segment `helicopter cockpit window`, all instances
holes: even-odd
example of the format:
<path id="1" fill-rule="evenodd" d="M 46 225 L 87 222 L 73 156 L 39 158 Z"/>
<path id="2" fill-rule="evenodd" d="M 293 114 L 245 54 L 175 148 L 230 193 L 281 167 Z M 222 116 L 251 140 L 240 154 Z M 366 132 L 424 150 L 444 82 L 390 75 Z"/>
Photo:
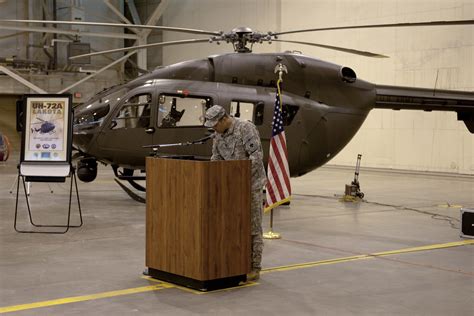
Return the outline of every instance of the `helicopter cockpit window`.
<path id="1" fill-rule="evenodd" d="M 259 102 L 256 104 L 250 102 L 238 101 L 232 101 L 230 108 L 230 115 L 241 119 L 250 121 L 257 125 L 261 125 L 263 122 L 263 113 L 264 109 L 263 102 Z"/>
<path id="2" fill-rule="evenodd" d="M 74 119 L 74 124 L 75 128 L 90 129 L 101 125 L 105 116 L 107 115 L 110 109 L 110 103 L 102 103 L 98 100 L 92 104 L 86 105 L 87 106 L 80 111 L 76 110 L 76 115 Z"/>
<path id="3" fill-rule="evenodd" d="M 159 103 L 158 126 L 161 128 L 186 127 L 195 126 L 203 126 L 203 117 L 207 108 L 211 105 L 211 98 L 193 97 L 184 97 L 173 95 L 169 95 L 161 94 L 159 97 Z"/>
<path id="4" fill-rule="evenodd" d="M 120 96 L 126 93 L 128 89 L 119 89 L 104 95 L 98 99 L 91 103 L 85 103 L 81 104 L 74 108 L 74 129 L 92 129 L 102 124 L 105 118 L 109 112 L 111 107 L 113 107 L 116 102 L 120 100 Z"/>
<path id="5" fill-rule="evenodd" d="M 151 107 L 152 95 L 149 93 L 141 93 L 133 96 L 127 99 L 121 107 L 119 112 L 115 118 L 111 129 L 129 128 L 145 128 L 149 126 L 150 120 Z"/>

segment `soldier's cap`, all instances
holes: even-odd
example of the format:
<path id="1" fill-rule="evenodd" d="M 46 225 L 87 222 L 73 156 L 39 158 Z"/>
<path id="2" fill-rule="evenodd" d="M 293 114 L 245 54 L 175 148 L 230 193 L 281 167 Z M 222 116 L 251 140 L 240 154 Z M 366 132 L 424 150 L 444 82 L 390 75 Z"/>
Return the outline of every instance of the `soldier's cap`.
<path id="1" fill-rule="evenodd" d="M 218 105 L 214 105 L 207 110 L 205 114 L 205 120 L 204 126 L 210 128 L 214 127 L 217 123 L 226 113 L 225 109 L 222 106 Z"/>

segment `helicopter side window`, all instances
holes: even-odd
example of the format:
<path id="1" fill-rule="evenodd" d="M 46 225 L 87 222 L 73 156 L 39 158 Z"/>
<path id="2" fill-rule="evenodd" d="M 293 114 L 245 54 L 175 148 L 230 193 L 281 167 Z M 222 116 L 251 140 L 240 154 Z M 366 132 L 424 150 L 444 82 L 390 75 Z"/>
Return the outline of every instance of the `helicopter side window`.
<path id="1" fill-rule="evenodd" d="M 253 115 L 254 105 L 253 103 L 238 101 L 232 101 L 231 103 L 230 110 L 230 114 L 231 116 L 245 120 L 252 121 L 253 123 Z"/>
<path id="2" fill-rule="evenodd" d="M 291 124 L 299 109 L 299 107 L 294 105 L 284 104 L 283 105 L 282 109 L 283 111 L 282 116 L 283 114 L 283 120 L 284 126 L 287 126 Z"/>
<path id="3" fill-rule="evenodd" d="M 250 121 L 257 125 L 261 125 L 263 122 L 263 116 L 264 106 L 263 102 L 259 102 L 255 104 L 250 102 L 240 101 L 232 101 L 230 108 L 230 115 L 241 119 Z"/>
<path id="4" fill-rule="evenodd" d="M 133 96 L 127 99 L 122 106 L 119 112 L 115 118 L 111 129 L 130 128 L 144 128 L 149 126 L 150 120 L 151 105 L 152 97 L 150 93 L 141 93 Z"/>
<path id="5" fill-rule="evenodd" d="M 203 117 L 207 108 L 208 108 L 211 103 L 211 99 L 209 98 L 169 95 L 161 94 L 159 97 L 159 103 L 158 126 L 162 128 L 188 127 L 193 126 L 203 126 Z"/>

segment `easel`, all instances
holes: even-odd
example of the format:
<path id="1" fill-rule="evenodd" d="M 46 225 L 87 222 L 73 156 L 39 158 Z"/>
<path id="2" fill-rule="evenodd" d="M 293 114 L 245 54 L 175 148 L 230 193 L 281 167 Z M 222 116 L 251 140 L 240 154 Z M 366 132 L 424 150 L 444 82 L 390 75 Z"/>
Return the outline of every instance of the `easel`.
<path id="1" fill-rule="evenodd" d="M 30 164 L 20 164 L 18 170 L 16 200 L 14 223 L 14 230 L 20 233 L 34 233 L 57 234 L 64 234 L 71 228 L 77 228 L 83 226 L 82 214 L 75 172 L 75 169 L 68 163 L 66 164 L 56 164 L 49 166 Z M 66 225 L 47 225 L 34 223 L 30 206 L 26 182 L 65 182 L 67 177 L 71 177 L 69 195 L 68 216 Z M 19 192 L 20 180 L 22 184 L 25 196 L 30 225 L 39 228 L 66 228 L 60 231 L 26 230 L 22 230 L 17 228 Z M 80 225 L 70 225 L 71 212 L 72 190 L 73 182 L 74 182 L 78 206 Z"/>
<path id="2" fill-rule="evenodd" d="M 17 128 L 22 130 L 22 142 L 20 160 L 16 182 L 16 199 L 14 223 L 15 232 L 24 233 L 64 234 L 72 227 L 79 227 L 83 226 L 82 214 L 75 171 L 71 163 L 72 139 L 72 98 L 71 94 L 57 95 L 38 94 L 40 95 L 24 95 L 22 101 L 17 104 Z M 66 182 L 67 177 L 71 178 L 70 183 L 68 213 L 66 225 L 58 225 L 36 224 L 33 220 L 29 197 L 30 183 L 35 182 L 49 183 L 54 182 Z M 61 230 L 22 230 L 17 227 L 19 193 L 21 181 L 24 191 L 30 224 L 37 228 L 64 228 Z M 74 182 L 78 205 L 80 224 L 71 226 L 71 214 L 72 188 Z M 52 189 L 48 186 L 52 194 Z"/>
<path id="3" fill-rule="evenodd" d="M 18 181 L 18 177 L 16 177 L 13 182 L 10 188 L 9 193 L 12 194 L 15 186 L 16 186 Z M 26 184 L 27 190 L 27 195 L 30 196 L 31 184 L 31 182 L 26 182 L 25 180 Z M 48 187 L 50 191 L 51 194 L 54 193 L 54 192 L 49 183 L 48 182 Z"/>

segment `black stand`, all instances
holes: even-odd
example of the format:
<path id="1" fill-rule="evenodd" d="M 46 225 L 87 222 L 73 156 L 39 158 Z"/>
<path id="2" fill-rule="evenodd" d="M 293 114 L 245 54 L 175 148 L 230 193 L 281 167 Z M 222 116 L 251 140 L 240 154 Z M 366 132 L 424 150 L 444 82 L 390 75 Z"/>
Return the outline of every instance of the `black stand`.
<path id="1" fill-rule="evenodd" d="M 35 224 L 33 221 L 28 197 L 25 182 L 25 177 L 27 182 L 65 182 L 65 177 L 45 177 L 43 176 L 39 177 L 25 176 L 21 175 L 20 170 L 19 171 L 17 181 L 16 205 L 15 209 L 14 228 L 16 232 L 23 233 L 33 233 L 56 234 L 63 234 L 67 232 L 71 228 L 77 228 L 83 225 L 82 215 L 77 184 L 75 172 L 75 168 L 71 167 L 71 171 L 70 175 L 71 179 L 69 197 L 68 217 L 66 225 L 47 225 Z M 65 228 L 65 230 L 59 231 L 49 231 L 21 230 L 17 228 L 18 200 L 19 192 L 20 178 L 23 185 L 26 201 L 29 218 L 30 223 L 35 227 L 46 228 Z M 78 205 L 79 215 L 80 221 L 80 225 L 70 225 L 71 209 L 72 189 L 73 183 L 74 181 Z"/>

